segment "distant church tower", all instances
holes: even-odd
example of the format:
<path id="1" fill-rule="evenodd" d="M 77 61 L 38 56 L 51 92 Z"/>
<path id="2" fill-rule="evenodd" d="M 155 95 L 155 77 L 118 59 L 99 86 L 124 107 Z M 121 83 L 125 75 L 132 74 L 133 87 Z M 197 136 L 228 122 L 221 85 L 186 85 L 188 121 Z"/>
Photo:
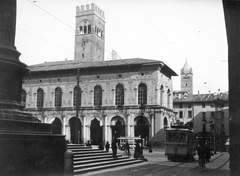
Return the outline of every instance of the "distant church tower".
<path id="1" fill-rule="evenodd" d="M 84 62 L 104 61 L 105 35 L 105 21 L 104 12 L 93 3 L 92 3 L 90 9 L 89 5 L 86 5 L 86 9 L 83 4 L 81 7 L 77 6 L 76 11 L 76 20 L 75 41 L 75 51 L 74 60 L 78 60 Z"/>
<path id="2" fill-rule="evenodd" d="M 188 64 L 186 60 L 184 67 L 181 70 L 181 91 L 186 92 L 188 92 L 189 95 L 193 95 L 193 74 L 192 69 Z"/>

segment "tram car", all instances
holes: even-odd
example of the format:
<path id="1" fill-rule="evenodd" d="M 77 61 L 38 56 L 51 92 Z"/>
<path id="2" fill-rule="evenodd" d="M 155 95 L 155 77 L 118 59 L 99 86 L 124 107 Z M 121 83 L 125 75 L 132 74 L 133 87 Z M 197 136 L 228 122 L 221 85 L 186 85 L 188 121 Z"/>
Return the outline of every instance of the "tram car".
<path id="1" fill-rule="evenodd" d="M 196 153 L 196 149 L 195 151 L 196 144 L 195 135 L 192 129 L 186 127 L 178 126 L 172 126 L 169 128 L 165 129 L 164 141 L 165 143 L 165 154 L 169 160 L 181 159 L 194 160 L 194 156 Z"/>

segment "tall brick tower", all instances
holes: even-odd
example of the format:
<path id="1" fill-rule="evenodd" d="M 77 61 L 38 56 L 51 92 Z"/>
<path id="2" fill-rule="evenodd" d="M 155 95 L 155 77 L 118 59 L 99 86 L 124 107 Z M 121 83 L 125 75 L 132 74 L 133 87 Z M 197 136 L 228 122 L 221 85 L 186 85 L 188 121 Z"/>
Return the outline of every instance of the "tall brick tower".
<path id="1" fill-rule="evenodd" d="M 104 37 L 105 31 L 105 21 L 104 12 L 93 3 L 92 2 L 91 7 L 87 4 L 86 7 L 82 5 L 81 8 L 77 5 L 76 12 L 76 19 L 75 40 L 75 53 L 74 60 L 78 60 L 82 62 L 104 61 L 105 35 Z"/>
<path id="2" fill-rule="evenodd" d="M 189 95 L 192 95 L 193 93 L 193 73 L 192 69 L 188 64 L 186 60 L 184 67 L 181 70 L 181 91 L 186 92 L 188 92 Z"/>

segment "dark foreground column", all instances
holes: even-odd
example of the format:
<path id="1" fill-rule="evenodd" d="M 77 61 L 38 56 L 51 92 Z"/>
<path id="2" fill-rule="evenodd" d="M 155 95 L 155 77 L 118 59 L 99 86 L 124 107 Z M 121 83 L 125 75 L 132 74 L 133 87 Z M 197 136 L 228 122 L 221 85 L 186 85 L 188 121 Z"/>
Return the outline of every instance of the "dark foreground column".
<path id="1" fill-rule="evenodd" d="M 6 103 L 8 108 L 10 104 L 16 106 L 20 106 L 19 101 L 20 103 L 21 97 L 22 83 L 22 79 L 24 75 L 27 71 L 26 65 L 19 61 L 20 53 L 16 49 L 14 45 L 15 39 L 16 12 L 16 1 L 14 0 L 8 1 L 10 0 L 0 0 L 0 91 L 0 107 L 6 107 Z"/>
<path id="2" fill-rule="evenodd" d="M 52 135 L 51 124 L 38 123 L 33 115 L 22 111 L 23 106 L 21 104 L 22 80 L 24 74 L 28 71 L 25 64 L 21 63 L 19 60 L 20 53 L 16 49 L 14 45 L 15 39 L 16 11 L 16 0 L 0 0 L 0 171 L 0 175 L 6 175 L 10 176 L 21 175 L 60 175 L 63 173 L 64 163 L 64 154 L 66 150 L 66 142 L 63 135 Z"/>
<path id="3" fill-rule="evenodd" d="M 240 66 L 240 0 L 223 0 L 223 4 L 225 19 L 227 35 L 228 43 L 228 64 L 229 72 L 229 100 L 230 132 L 230 175 L 235 176 L 239 175 L 240 171 L 239 163 L 240 163 L 240 124 L 240 70 L 239 72 Z"/>

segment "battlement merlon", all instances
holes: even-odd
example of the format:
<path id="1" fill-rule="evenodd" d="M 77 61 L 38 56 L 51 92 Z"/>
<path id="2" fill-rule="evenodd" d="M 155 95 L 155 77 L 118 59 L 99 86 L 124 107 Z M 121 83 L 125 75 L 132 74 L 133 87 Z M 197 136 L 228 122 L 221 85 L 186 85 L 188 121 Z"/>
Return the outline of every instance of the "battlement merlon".
<path id="1" fill-rule="evenodd" d="M 86 8 L 83 4 L 81 7 L 77 6 L 76 9 L 76 11 L 77 17 L 80 12 L 81 14 L 84 13 L 88 14 L 89 12 L 92 13 L 94 12 L 100 16 L 104 19 L 105 19 L 105 14 L 103 10 L 102 10 L 93 3 L 91 5 L 91 9 L 88 3 L 86 6 Z"/>

